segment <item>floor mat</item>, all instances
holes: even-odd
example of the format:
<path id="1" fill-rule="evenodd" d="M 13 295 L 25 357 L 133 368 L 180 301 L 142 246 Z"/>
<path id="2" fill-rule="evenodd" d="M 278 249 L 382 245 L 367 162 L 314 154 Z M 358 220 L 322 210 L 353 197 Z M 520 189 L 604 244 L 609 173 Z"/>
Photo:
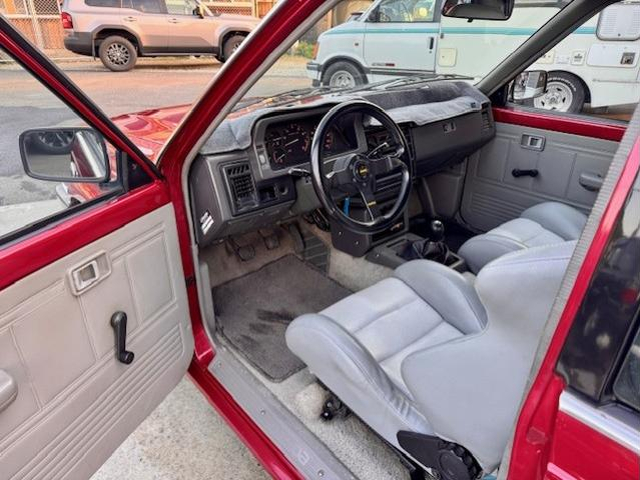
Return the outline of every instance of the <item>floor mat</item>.
<path id="1" fill-rule="evenodd" d="M 223 336 L 244 355 L 248 361 L 273 381 L 281 381 L 303 368 L 304 364 L 287 349 L 284 334 L 287 327 L 292 320 L 301 314 L 318 312 L 352 293 L 324 275 L 318 270 L 293 255 L 288 255 L 263 267 L 259 270 L 214 288 L 212 293 L 218 325 Z"/>

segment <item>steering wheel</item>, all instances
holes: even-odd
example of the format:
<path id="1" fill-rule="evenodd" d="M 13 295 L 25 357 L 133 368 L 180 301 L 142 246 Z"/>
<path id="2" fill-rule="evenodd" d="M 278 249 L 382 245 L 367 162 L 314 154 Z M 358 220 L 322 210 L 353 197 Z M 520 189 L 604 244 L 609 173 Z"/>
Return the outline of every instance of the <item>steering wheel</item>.
<path id="1" fill-rule="evenodd" d="M 371 103 L 359 100 L 342 103 L 332 108 L 321 120 L 315 132 L 311 147 L 311 172 L 314 189 L 322 205 L 331 217 L 346 228 L 361 233 L 369 234 L 382 231 L 392 226 L 395 220 L 404 210 L 408 202 L 412 180 L 412 171 L 408 160 L 403 160 L 407 151 L 406 140 L 400 128 L 383 109 Z M 325 139 L 332 129 L 338 128 L 338 120 L 348 115 L 364 120 L 368 117 L 376 120 L 391 134 L 392 144 L 385 142 L 368 151 L 362 152 L 352 152 L 325 160 Z M 401 173 L 401 183 L 395 200 L 391 208 L 383 213 L 376 199 L 378 177 L 397 171 Z M 366 213 L 363 219 L 352 218 L 348 213 L 348 209 L 341 207 L 337 202 L 344 201 L 350 202 L 352 196 L 362 200 Z M 325 172 L 323 168 L 332 162 L 331 172 Z"/>

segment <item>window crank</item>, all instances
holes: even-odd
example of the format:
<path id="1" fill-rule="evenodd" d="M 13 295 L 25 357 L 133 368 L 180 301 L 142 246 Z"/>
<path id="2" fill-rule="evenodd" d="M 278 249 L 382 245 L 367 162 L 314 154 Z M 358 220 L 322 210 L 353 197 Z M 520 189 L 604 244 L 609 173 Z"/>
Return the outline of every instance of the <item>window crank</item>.
<path id="1" fill-rule="evenodd" d="M 134 359 L 134 353 L 126 350 L 126 346 L 127 314 L 121 311 L 118 311 L 112 315 L 110 323 L 114 330 L 115 341 L 116 357 L 120 362 L 127 365 L 132 363 Z"/>

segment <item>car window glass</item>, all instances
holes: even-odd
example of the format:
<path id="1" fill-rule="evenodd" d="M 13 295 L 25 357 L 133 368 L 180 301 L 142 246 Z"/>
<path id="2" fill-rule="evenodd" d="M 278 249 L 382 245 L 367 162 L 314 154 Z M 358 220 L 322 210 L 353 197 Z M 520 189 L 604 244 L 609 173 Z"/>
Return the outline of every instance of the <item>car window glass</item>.
<path id="1" fill-rule="evenodd" d="M 130 0 L 132 8 L 141 12 L 154 14 L 155 13 L 163 13 L 164 10 L 159 0 Z"/>
<path id="2" fill-rule="evenodd" d="M 560 113 L 578 114 L 624 121 L 629 120 L 635 104 L 640 101 L 640 22 L 640 1 L 625 1 L 611 5 L 579 26 L 571 35 L 540 57 L 528 70 L 543 70 L 547 72 L 547 87 L 541 94 L 518 103 L 526 107 Z M 548 10 L 533 3 L 526 5 L 528 10 Z"/>
<path id="3" fill-rule="evenodd" d="M 116 8 L 120 8 L 121 6 L 121 0 L 85 0 L 85 4 L 88 6 L 101 7 Z"/>
<path id="4" fill-rule="evenodd" d="M 110 145 L 106 145 L 106 154 L 98 147 L 99 143 L 93 141 L 101 138 L 78 118 L 74 112 L 16 63 L 6 63 L 0 69 L 0 90 L 12 93 L 0 95 L 0 199 L 0 244 L 17 231 L 55 215 L 63 214 L 72 208 L 112 193 L 120 188 L 117 176 L 116 152 Z M 60 178 L 97 176 L 105 172 L 103 162 L 101 171 L 100 160 L 107 156 L 111 162 L 109 180 L 102 183 L 78 183 L 70 181 L 41 180 L 28 176 L 22 160 L 21 145 L 28 151 L 32 173 L 37 176 L 50 175 Z M 94 172 L 90 173 L 91 167 L 98 167 Z M 77 137 L 73 133 L 77 131 L 82 133 Z"/>
<path id="5" fill-rule="evenodd" d="M 166 3 L 168 13 L 174 15 L 188 15 L 192 16 L 196 15 L 196 11 L 197 5 L 195 1 L 191 0 L 167 0 Z"/>
<path id="6" fill-rule="evenodd" d="M 374 16 L 375 21 L 382 23 L 399 23 L 428 22 L 433 21 L 434 15 L 434 1 L 428 0 L 385 0 L 380 3 Z"/>
<path id="7" fill-rule="evenodd" d="M 627 353 L 621 369 L 614 384 L 614 392 L 617 398 L 624 403 L 640 411 L 640 329 L 639 329 Z"/>

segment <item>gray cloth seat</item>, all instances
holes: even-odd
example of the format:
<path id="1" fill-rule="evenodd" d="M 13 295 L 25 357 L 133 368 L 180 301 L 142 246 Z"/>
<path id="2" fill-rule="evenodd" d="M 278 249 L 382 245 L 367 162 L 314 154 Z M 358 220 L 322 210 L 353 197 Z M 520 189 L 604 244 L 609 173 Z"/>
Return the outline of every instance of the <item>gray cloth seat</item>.
<path id="1" fill-rule="evenodd" d="M 458 252 L 461 257 L 465 259 L 470 270 L 476 274 L 484 265 L 504 254 L 522 249 L 578 239 L 586 223 L 587 216 L 573 207 L 557 202 L 544 202 L 524 210 L 519 218 L 507 222 L 485 233 L 471 238 L 461 246 Z"/>
<path id="2" fill-rule="evenodd" d="M 387 441 L 401 449 L 396 436 L 400 430 L 434 435 L 461 444 L 471 452 L 486 471 L 492 471 L 498 464 L 508 439 L 526 383 L 541 332 L 558 290 L 576 242 L 563 243 L 524 250 L 508 254 L 485 266 L 473 284 L 451 269 L 427 260 L 411 261 L 398 268 L 393 276 L 348 297 L 317 314 L 306 314 L 294 320 L 287 329 L 286 338 L 288 348 L 303 361 L 315 375 L 365 422 Z"/>

